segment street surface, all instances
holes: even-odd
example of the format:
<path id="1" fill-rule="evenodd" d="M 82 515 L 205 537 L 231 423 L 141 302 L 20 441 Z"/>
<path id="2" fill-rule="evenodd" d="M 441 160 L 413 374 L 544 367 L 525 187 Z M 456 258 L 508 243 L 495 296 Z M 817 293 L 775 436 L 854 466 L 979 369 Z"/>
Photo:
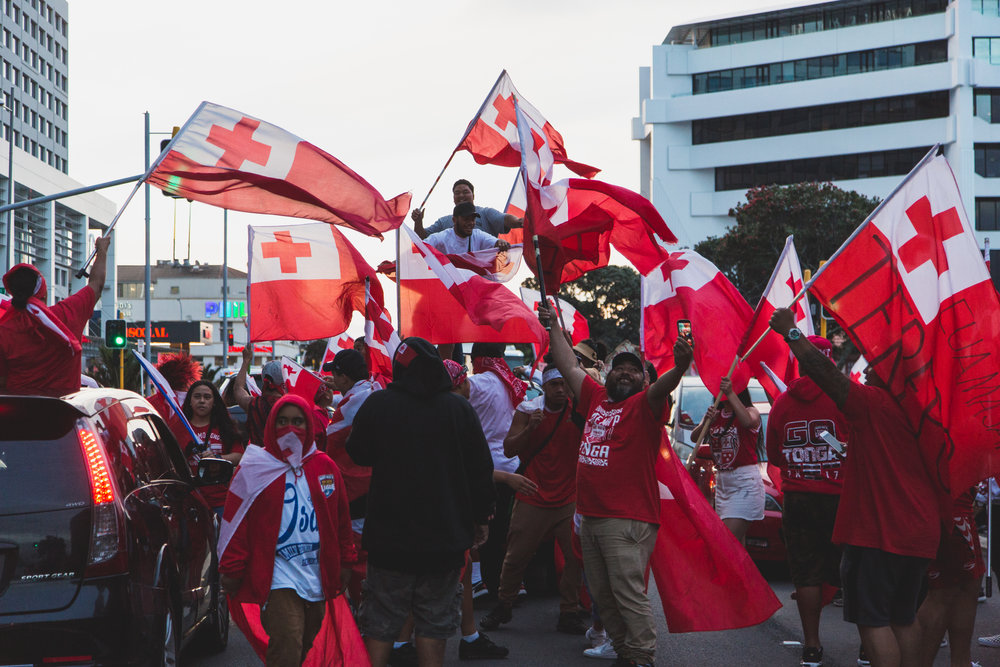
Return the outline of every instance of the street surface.
<path id="1" fill-rule="evenodd" d="M 667 631 L 660 606 L 651 585 L 651 595 L 658 622 L 657 664 L 679 667 L 717 667 L 721 665 L 783 667 L 797 667 L 800 654 L 799 646 L 784 646 L 783 642 L 800 641 L 801 633 L 795 602 L 790 598 L 792 587 L 785 574 L 771 573 L 768 578 L 783 606 L 769 621 L 754 627 L 723 632 L 670 635 Z M 494 641 L 509 648 L 511 652 L 506 661 L 477 661 L 481 664 L 501 664 L 531 667 L 599 667 L 612 662 L 583 657 L 582 652 L 588 645 L 583 637 L 571 636 L 555 632 L 558 609 L 558 596 L 529 598 L 514 609 L 514 621 L 489 634 Z M 855 628 L 842 620 L 842 609 L 832 606 L 825 608 L 821 623 L 825 667 L 855 667 L 859 642 Z M 1000 633 L 1000 593 L 994 589 L 995 596 L 979 605 L 971 657 L 986 667 L 1000 666 L 1000 649 L 980 647 L 975 641 L 977 636 Z M 194 667 L 214 667 L 261 664 L 238 629 L 233 625 L 228 649 L 221 654 L 209 657 L 185 655 L 184 665 Z M 448 640 L 445 664 L 450 666 L 476 664 L 470 661 L 458 661 L 458 637 Z M 948 648 L 941 648 L 934 667 L 949 667 Z M 490 604 L 477 599 L 477 620 L 489 610 Z"/>

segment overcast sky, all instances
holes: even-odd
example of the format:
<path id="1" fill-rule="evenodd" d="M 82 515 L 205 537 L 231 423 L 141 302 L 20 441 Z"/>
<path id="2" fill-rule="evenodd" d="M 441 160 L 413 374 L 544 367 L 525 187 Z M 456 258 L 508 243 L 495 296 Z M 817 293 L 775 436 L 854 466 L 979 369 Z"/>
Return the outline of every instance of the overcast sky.
<path id="1" fill-rule="evenodd" d="M 602 168 L 602 180 L 638 191 L 638 146 L 630 137 L 630 119 L 638 114 L 638 67 L 650 65 L 652 45 L 661 43 L 672 26 L 722 14 L 774 6 L 758 0 L 715 0 L 703 4 L 670 0 L 477 0 L 349 2 L 233 0 L 175 0 L 166 4 L 123 0 L 70 0 L 69 143 L 71 177 L 88 185 L 143 172 L 143 111 L 150 111 L 152 131 L 165 131 L 182 124 L 202 100 L 209 100 L 274 123 L 338 157 L 374 185 L 387 198 L 411 190 L 416 206 L 423 198 L 502 69 L 507 69 L 517 89 L 562 133 L 569 157 Z M 476 164 L 462 151 L 453 161 L 427 205 L 429 221 L 451 210 L 450 183 L 463 176 L 476 184 L 476 203 L 502 209 L 516 170 Z M 196 202 L 192 207 L 191 260 L 214 263 L 222 261 L 222 210 Z M 143 263 L 143 201 L 139 195 L 118 224 L 118 263 Z M 153 188 L 152 259 L 170 259 L 175 204 Z M 247 225 L 283 224 L 289 220 L 235 212 L 229 215 L 230 265 L 246 270 Z M 348 230 L 348 236 L 374 265 L 394 255 L 390 237 L 380 244 Z M 188 203 L 177 203 L 177 257 L 187 257 Z M 103 191 L 117 205 L 124 201 L 130 185 Z"/>

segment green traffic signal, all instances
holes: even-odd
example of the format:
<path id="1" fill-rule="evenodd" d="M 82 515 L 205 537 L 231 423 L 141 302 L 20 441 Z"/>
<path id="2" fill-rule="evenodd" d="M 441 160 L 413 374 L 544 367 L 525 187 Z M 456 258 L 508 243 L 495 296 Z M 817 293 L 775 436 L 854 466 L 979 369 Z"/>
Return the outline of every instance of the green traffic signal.
<path id="1" fill-rule="evenodd" d="M 122 349 L 127 347 L 126 326 L 125 320 L 117 319 L 119 320 L 108 320 L 105 325 L 105 346 L 112 349 Z"/>

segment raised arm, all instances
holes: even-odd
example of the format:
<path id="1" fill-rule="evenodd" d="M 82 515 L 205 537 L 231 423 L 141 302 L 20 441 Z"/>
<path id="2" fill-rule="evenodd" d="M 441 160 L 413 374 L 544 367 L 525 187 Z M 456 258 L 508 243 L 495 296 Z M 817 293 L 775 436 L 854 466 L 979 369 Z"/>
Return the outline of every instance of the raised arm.
<path id="1" fill-rule="evenodd" d="M 246 387 L 247 375 L 253 354 L 253 345 L 248 341 L 244 348 L 242 353 L 243 359 L 241 366 L 234 381 L 233 392 L 233 397 L 236 402 L 245 412 L 247 410 L 252 397 Z"/>
<path id="2" fill-rule="evenodd" d="M 503 218 L 504 222 L 505 231 L 509 231 L 515 228 L 523 228 L 523 218 L 518 217 L 510 214 L 504 214 Z"/>
<path id="3" fill-rule="evenodd" d="M 101 298 L 102 293 L 106 279 L 106 269 L 107 253 L 111 240 L 109 236 L 101 236 L 95 240 L 95 246 L 96 250 L 94 260 L 90 272 L 88 284 L 94 292 L 97 299 Z"/>
<path id="4" fill-rule="evenodd" d="M 746 429 L 751 429 L 759 427 L 761 421 L 759 412 L 755 407 L 745 407 L 739 397 L 733 389 L 731 378 L 723 378 L 720 382 L 720 393 L 725 396 L 734 414 L 736 420 L 740 426 Z"/>
<path id="5" fill-rule="evenodd" d="M 795 325 L 794 315 L 788 308 L 782 308 L 775 311 L 770 318 L 770 327 L 785 338 L 788 342 L 789 348 L 798 360 L 800 371 L 813 380 L 823 392 L 827 394 L 841 410 L 845 407 L 851 381 L 837 369 L 833 362 L 803 336 L 795 340 L 788 341 L 787 334 Z"/>
<path id="6" fill-rule="evenodd" d="M 411 218 L 414 223 L 414 230 L 421 239 L 425 239 L 429 234 L 425 229 L 423 225 L 424 215 L 424 209 L 420 208 L 416 208 L 411 211 Z"/>
<path id="7" fill-rule="evenodd" d="M 583 369 L 579 366 L 567 335 L 560 326 L 558 320 L 554 315 L 553 310 L 549 308 L 546 301 L 546 305 L 540 305 L 538 311 L 539 320 L 543 326 L 549 328 L 550 342 L 550 352 L 555 364 L 574 396 L 580 397 L 583 383 L 586 375 Z"/>
<path id="8" fill-rule="evenodd" d="M 658 415 L 662 413 L 670 393 L 676 388 L 684 374 L 688 369 L 693 357 L 693 352 L 691 347 L 682 337 L 678 337 L 673 347 L 674 367 L 659 377 L 647 391 L 647 401 L 654 414 Z"/>

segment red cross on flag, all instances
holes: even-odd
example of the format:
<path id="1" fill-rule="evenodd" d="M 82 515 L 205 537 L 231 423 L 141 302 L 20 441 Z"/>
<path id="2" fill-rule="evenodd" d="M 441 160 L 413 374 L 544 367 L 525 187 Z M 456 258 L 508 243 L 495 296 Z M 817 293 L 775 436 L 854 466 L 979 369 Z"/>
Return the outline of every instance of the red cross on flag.
<path id="1" fill-rule="evenodd" d="M 434 344 L 468 342 L 542 343 L 547 337 L 535 314 L 508 288 L 465 269 L 455 267 L 445 255 L 427 245 L 406 225 L 400 228 L 396 277 L 399 287 L 400 313 L 400 331 L 406 336 L 419 336 Z"/>
<path id="2" fill-rule="evenodd" d="M 477 163 L 514 167 L 521 166 L 521 155 L 517 128 L 518 124 L 515 111 L 515 100 L 535 126 L 540 129 L 551 149 L 554 161 L 564 165 L 576 174 L 589 178 L 600 172 L 596 168 L 569 160 L 564 145 L 562 137 L 540 113 L 518 93 L 504 69 L 478 112 L 469 125 L 456 150 L 467 150 Z"/>
<path id="3" fill-rule="evenodd" d="M 204 101 L 159 157 L 146 181 L 170 194 L 232 210 L 311 219 L 346 226 L 367 235 L 381 237 L 381 233 L 397 228 L 402 223 L 410 203 L 410 193 L 404 193 L 387 202 L 374 187 L 338 159 L 283 129 L 229 108 Z"/>
<path id="4" fill-rule="evenodd" d="M 809 290 L 847 332 L 879 378 L 902 405 L 919 437 L 927 467 L 954 498 L 982 479 L 1000 473 L 1000 405 L 996 400 L 1000 386 L 1000 299 L 991 282 L 965 212 L 955 178 L 946 159 L 930 152 L 818 272 Z"/>
<path id="5" fill-rule="evenodd" d="M 322 223 L 267 227 L 248 227 L 250 252 L 248 270 L 251 341 L 278 340 L 312 340 L 337 335 L 347 330 L 353 311 L 364 312 L 365 278 L 372 277 L 374 297 L 381 302 L 383 295 L 374 271 L 338 228 Z"/>
<path id="6" fill-rule="evenodd" d="M 796 325 L 806 336 L 813 335 L 814 329 L 806 296 L 792 306 L 792 301 L 803 288 L 803 276 L 799 260 L 794 246 L 793 237 L 789 235 L 776 266 L 762 295 L 740 347 L 741 356 L 764 335 L 764 339 L 745 360 L 751 371 L 759 380 L 773 400 L 782 390 L 772 379 L 760 364 L 763 363 L 786 385 L 798 376 L 797 363 L 781 336 L 769 328 L 769 318 L 777 308 L 791 307 L 795 313 Z"/>
<path id="7" fill-rule="evenodd" d="M 643 347 L 644 354 L 660 375 L 673 367 L 673 346 L 677 336 L 677 320 L 690 319 L 694 341 L 694 363 L 707 388 L 717 395 L 720 381 L 726 376 L 750 321 L 752 310 L 735 286 L 709 261 L 692 250 L 671 253 L 666 261 L 642 278 L 641 288 Z M 746 387 L 750 374 L 745 364 L 739 364 L 733 375 L 733 387 L 737 392 Z"/>

